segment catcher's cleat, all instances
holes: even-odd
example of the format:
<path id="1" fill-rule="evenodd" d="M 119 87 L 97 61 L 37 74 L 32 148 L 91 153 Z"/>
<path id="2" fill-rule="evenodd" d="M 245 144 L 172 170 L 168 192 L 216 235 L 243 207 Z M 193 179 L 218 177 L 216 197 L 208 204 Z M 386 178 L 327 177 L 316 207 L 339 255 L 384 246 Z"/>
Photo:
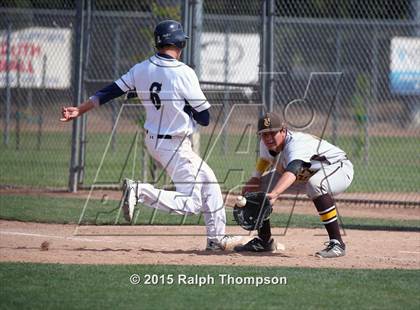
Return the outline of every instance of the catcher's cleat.
<path id="1" fill-rule="evenodd" d="M 276 243 L 272 237 L 268 242 L 263 241 L 260 237 L 256 237 L 252 239 L 247 243 L 243 245 L 237 246 L 233 249 L 237 252 L 269 252 L 273 253 L 277 251 L 277 247 Z"/>
<path id="2" fill-rule="evenodd" d="M 124 178 L 122 189 L 123 189 L 124 197 L 122 208 L 123 210 L 123 214 L 126 221 L 131 222 L 133 218 L 134 210 L 135 207 L 137 203 L 136 191 L 134 187 L 135 182 L 131 180 L 126 178 L 125 180 Z"/>
<path id="3" fill-rule="evenodd" d="M 206 251 L 227 251 L 231 250 L 236 246 L 242 244 L 242 239 L 244 239 L 240 236 L 224 236 L 220 241 L 207 239 L 207 242 Z"/>
<path id="4" fill-rule="evenodd" d="M 326 248 L 316 253 L 315 254 L 316 257 L 323 258 L 334 258 L 338 257 L 345 256 L 345 246 L 341 244 L 338 240 L 332 238 L 329 242 L 325 242 Z"/>

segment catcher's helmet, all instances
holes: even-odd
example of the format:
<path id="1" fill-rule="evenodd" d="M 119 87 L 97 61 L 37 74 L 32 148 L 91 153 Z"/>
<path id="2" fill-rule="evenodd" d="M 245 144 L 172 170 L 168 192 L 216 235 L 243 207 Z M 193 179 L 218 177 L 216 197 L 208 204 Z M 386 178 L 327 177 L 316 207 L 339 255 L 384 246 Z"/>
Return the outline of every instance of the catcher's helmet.
<path id="1" fill-rule="evenodd" d="M 166 20 L 159 23 L 156 27 L 154 33 L 155 44 L 156 48 L 161 48 L 167 45 L 172 45 L 177 47 L 181 49 L 185 47 L 186 41 L 189 37 L 184 33 L 182 26 L 179 22 L 172 20 Z"/>

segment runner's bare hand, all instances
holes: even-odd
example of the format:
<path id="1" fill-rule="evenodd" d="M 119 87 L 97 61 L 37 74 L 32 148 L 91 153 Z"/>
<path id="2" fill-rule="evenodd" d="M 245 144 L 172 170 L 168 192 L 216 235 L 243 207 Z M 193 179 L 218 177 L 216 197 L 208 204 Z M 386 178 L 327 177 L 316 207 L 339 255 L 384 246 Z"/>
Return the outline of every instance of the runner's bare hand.
<path id="1" fill-rule="evenodd" d="M 63 107 L 61 112 L 62 116 L 60 119 L 60 121 L 65 122 L 67 122 L 76 118 L 80 115 L 80 109 L 77 107 Z"/>

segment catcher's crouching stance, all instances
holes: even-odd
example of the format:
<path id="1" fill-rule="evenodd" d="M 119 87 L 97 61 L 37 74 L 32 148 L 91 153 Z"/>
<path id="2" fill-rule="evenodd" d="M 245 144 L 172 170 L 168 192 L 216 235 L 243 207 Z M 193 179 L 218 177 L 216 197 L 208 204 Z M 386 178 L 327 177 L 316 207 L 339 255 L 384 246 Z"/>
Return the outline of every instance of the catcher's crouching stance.
<path id="1" fill-rule="evenodd" d="M 345 191 L 351 184 L 353 177 L 353 166 L 343 150 L 317 137 L 304 133 L 290 131 L 282 123 L 279 116 L 274 113 L 268 113 L 258 121 L 258 133 L 261 139 L 259 157 L 254 174 L 243 189 L 243 194 L 249 192 L 264 192 L 272 204 L 283 192 L 305 192 L 313 202 L 326 229 L 330 240 L 326 243 L 327 247 L 316 253 L 316 257 L 329 258 L 344 256 L 346 247 L 342 239 L 337 220 L 337 211 L 333 197 Z M 235 247 L 237 251 L 246 251 L 261 252 L 274 250 L 274 241 L 271 237 L 271 229 L 268 216 L 262 222 L 260 226 L 256 227 L 258 231 L 258 236 L 242 246 Z M 263 175 L 271 165 L 275 170 Z"/>

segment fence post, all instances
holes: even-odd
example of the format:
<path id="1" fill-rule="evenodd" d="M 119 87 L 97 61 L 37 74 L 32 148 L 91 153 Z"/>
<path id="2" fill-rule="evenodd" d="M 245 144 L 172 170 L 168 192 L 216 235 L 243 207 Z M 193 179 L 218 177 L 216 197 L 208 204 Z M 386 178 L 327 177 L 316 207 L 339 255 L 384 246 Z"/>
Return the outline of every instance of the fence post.
<path id="1" fill-rule="evenodd" d="M 114 59 L 113 73 L 114 77 L 115 80 L 119 78 L 120 74 L 120 68 L 121 36 L 121 32 L 120 25 L 118 25 L 114 28 L 113 41 L 114 51 L 113 55 Z M 115 102 L 111 102 L 111 108 L 112 112 L 111 121 L 111 132 L 115 125 L 117 117 L 118 112 L 116 107 Z M 116 147 L 116 140 L 115 135 L 116 131 L 112 134 L 111 141 L 111 151 L 115 153 Z"/>
<path id="2" fill-rule="evenodd" d="M 85 24 L 84 23 L 83 13 L 85 5 L 85 0 L 76 1 L 75 35 L 74 56 L 74 92 L 73 94 L 74 106 L 79 106 L 82 99 L 83 66 L 83 58 L 84 52 L 83 48 Z M 80 118 L 76 118 L 72 124 L 72 132 L 71 155 L 69 175 L 69 192 L 77 192 L 79 168 L 80 132 L 81 122 Z"/>
<path id="3" fill-rule="evenodd" d="M 366 116 L 367 114 L 365 129 L 365 137 L 364 160 L 364 164 L 367 165 L 369 164 L 370 134 L 370 129 L 373 119 L 371 111 L 372 104 L 377 104 L 378 98 L 378 74 L 379 76 L 378 67 L 378 32 L 375 25 L 374 28 L 372 42 L 372 54 L 373 56 L 371 62 L 372 69 L 371 76 L 371 82 L 372 80 L 371 88 L 371 92 L 369 96 L 368 100 L 365 100 L 366 104 Z"/>
<path id="4" fill-rule="evenodd" d="M 16 125 L 15 133 L 16 137 L 15 140 L 16 146 L 16 150 L 20 150 L 20 133 L 21 125 L 20 127 L 21 122 L 20 103 L 20 99 L 21 95 L 20 90 L 20 74 L 21 60 L 19 57 L 17 60 L 16 85 L 16 90 L 18 95 L 16 99 L 16 103 L 15 120 L 15 127 Z"/>
<path id="5" fill-rule="evenodd" d="M 191 66 L 194 70 L 199 80 L 201 79 L 201 69 L 200 65 L 201 57 L 201 50 L 200 46 L 201 44 L 202 24 L 202 20 L 203 0 L 197 0 L 192 3 L 192 7 L 190 10 L 190 15 L 191 17 L 189 25 L 191 29 L 190 50 L 190 56 L 189 62 Z M 192 146 L 195 153 L 200 154 L 200 132 L 195 132 L 192 136 Z"/>
<path id="6" fill-rule="evenodd" d="M 225 85 L 224 90 L 222 107 L 223 123 L 222 136 L 221 134 L 222 143 L 223 155 L 227 155 L 229 146 L 227 129 L 228 123 L 228 117 L 230 105 L 229 104 L 230 97 L 229 90 L 230 90 L 227 85 L 229 81 L 230 57 L 229 50 L 230 52 L 230 36 L 231 26 L 229 21 L 228 24 L 225 28 L 224 39 L 224 57 L 223 61 L 224 63 L 224 81 Z"/>
<path id="7" fill-rule="evenodd" d="M 203 20 L 202 22 L 203 14 L 203 0 L 195 0 L 192 13 L 193 19 L 191 26 L 192 28 L 192 39 L 191 46 L 192 44 L 191 55 L 191 64 L 194 68 L 195 72 L 199 79 L 201 78 L 201 48 L 200 50 L 201 42 L 202 28 Z"/>
<path id="8" fill-rule="evenodd" d="M 41 149 L 42 139 L 43 116 L 43 104 L 41 104 L 39 108 L 38 126 L 37 143 L 37 148 L 38 152 Z M 45 80 L 47 67 L 47 57 L 45 54 L 42 59 L 43 63 L 42 67 L 41 88 L 41 95 L 42 101 L 43 103 L 47 100 L 45 100 L 46 84 Z"/>
<path id="9" fill-rule="evenodd" d="M 6 74 L 5 78 L 6 86 L 6 107 L 5 116 L 4 131 L 3 142 L 6 147 L 9 143 L 9 129 L 10 125 L 11 103 L 11 92 L 10 69 L 10 52 L 12 25 L 9 23 L 8 25 L 6 39 Z"/>
<path id="10" fill-rule="evenodd" d="M 274 68 L 274 5 L 273 0 L 264 0 L 262 6 L 262 17 L 261 21 L 262 25 L 262 31 L 261 57 L 260 74 L 261 94 L 263 106 L 265 107 L 266 111 L 273 111 L 274 76 L 273 74 Z"/>
<path id="11" fill-rule="evenodd" d="M 188 0 L 184 0 L 182 3 L 182 21 L 184 32 L 188 35 L 192 34 L 191 33 L 190 21 L 191 17 L 190 10 L 191 10 L 190 5 L 190 1 Z M 186 47 L 185 47 L 181 56 L 183 62 L 187 64 L 190 62 L 190 51 L 192 48 L 192 44 L 187 43 Z"/>
<path id="12" fill-rule="evenodd" d="M 82 71 L 82 76 L 81 93 L 82 95 L 79 102 L 84 101 L 87 97 L 85 86 L 85 79 L 87 75 L 87 71 L 89 58 L 90 44 L 91 23 L 92 9 L 91 11 L 92 4 L 92 0 L 87 0 L 87 14 L 86 29 L 84 35 L 82 39 L 83 49 L 82 59 L 83 61 L 81 65 Z M 83 184 L 85 173 L 86 144 L 87 142 L 86 136 L 87 134 L 87 122 L 88 118 L 86 114 L 81 117 L 79 148 L 78 178 L 78 184 Z"/>
<path id="13" fill-rule="evenodd" d="M 265 102 L 266 98 L 265 94 L 266 92 L 266 73 L 265 75 L 266 69 L 266 65 L 265 61 L 266 57 L 266 46 L 267 34 L 265 30 L 266 26 L 266 2 L 269 0 L 263 0 L 261 3 L 261 22 L 260 26 L 261 30 L 260 35 L 261 40 L 260 41 L 260 53 L 259 76 L 259 80 L 261 96 L 261 100 L 263 108 L 261 108 L 260 113 L 262 117 L 264 107 L 266 106 Z"/>
<path id="14" fill-rule="evenodd" d="M 333 104 L 332 109 L 332 143 L 335 144 L 337 143 L 337 129 L 338 125 L 337 114 L 338 113 L 340 112 L 336 110 L 341 107 L 340 106 L 340 89 L 337 89 L 336 100 Z M 335 46 L 336 50 L 335 57 L 335 68 L 336 72 L 341 71 L 341 67 L 342 47 L 342 40 L 341 29 L 340 25 L 337 25 L 336 30 L 336 35 Z"/>
<path id="15" fill-rule="evenodd" d="M 274 19 L 275 15 L 274 8 L 274 0 L 267 0 L 267 9 L 266 13 L 268 18 L 267 19 L 267 49 L 266 60 L 267 64 L 266 68 L 267 72 L 267 81 L 266 79 L 267 84 L 266 95 L 267 97 L 266 102 L 268 111 L 273 111 L 273 106 L 274 84 Z"/>

